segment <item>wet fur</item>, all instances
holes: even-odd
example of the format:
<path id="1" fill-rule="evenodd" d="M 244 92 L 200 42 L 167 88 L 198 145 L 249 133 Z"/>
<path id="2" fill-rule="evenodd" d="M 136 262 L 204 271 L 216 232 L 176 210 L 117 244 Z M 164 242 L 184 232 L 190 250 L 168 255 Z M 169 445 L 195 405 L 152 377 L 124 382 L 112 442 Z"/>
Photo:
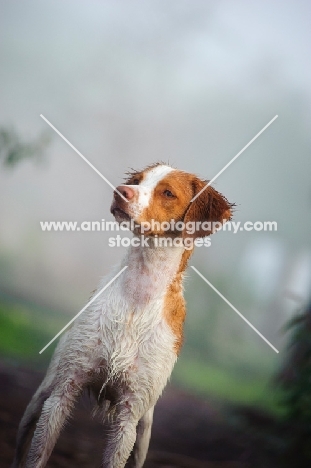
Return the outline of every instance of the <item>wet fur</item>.
<path id="1" fill-rule="evenodd" d="M 128 467 L 142 468 L 148 450 L 154 406 L 169 378 L 182 344 L 183 325 L 186 311 L 182 287 L 183 277 L 187 262 L 192 252 L 181 247 L 158 248 L 151 242 L 150 247 L 130 247 L 120 266 L 101 282 L 95 294 L 125 266 L 129 266 L 90 306 L 74 323 L 70 330 L 63 335 L 56 349 L 45 377 L 28 406 L 19 426 L 16 451 L 12 468 L 41 468 L 45 466 L 63 426 L 84 389 L 88 388 L 94 394 L 96 403 L 95 411 L 103 420 L 108 418 L 109 426 L 103 457 L 103 468 L 123 468 L 128 460 Z M 190 199 L 204 187 L 205 182 L 190 174 L 174 170 L 160 164 L 148 167 L 145 171 L 131 173 L 125 187 L 130 186 L 136 197 L 135 216 L 142 221 L 153 217 L 160 220 L 172 218 L 193 221 L 203 220 L 220 221 L 231 218 L 232 205 L 220 194 L 209 186 L 191 205 Z M 161 198 L 164 185 L 181 192 L 174 202 Z M 130 212 L 131 202 L 128 207 L 116 193 L 114 203 Z M 207 232 L 198 232 L 197 237 L 207 236 Z M 138 197 L 143 190 L 143 198 Z"/>

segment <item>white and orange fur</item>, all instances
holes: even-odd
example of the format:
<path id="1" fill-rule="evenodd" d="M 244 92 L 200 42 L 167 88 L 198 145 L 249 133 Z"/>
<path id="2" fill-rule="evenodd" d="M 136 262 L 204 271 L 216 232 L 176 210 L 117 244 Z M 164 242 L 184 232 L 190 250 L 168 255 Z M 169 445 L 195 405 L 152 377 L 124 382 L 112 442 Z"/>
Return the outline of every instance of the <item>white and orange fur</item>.
<path id="1" fill-rule="evenodd" d="M 85 388 L 90 388 L 96 398 L 96 411 L 109 421 L 102 462 L 104 468 L 142 467 L 148 450 L 154 407 L 169 378 L 182 345 L 183 326 L 186 311 L 182 285 L 183 277 L 192 249 L 186 249 L 180 245 L 176 247 L 157 247 L 154 242 L 155 232 L 146 233 L 150 240 L 149 247 L 129 247 L 126 256 L 118 267 L 100 283 L 97 292 L 124 266 L 128 267 L 91 305 L 74 323 L 71 329 L 62 336 L 53 356 L 45 378 L 28 405 L 19 427 L 13 468 L 44 468 L 65 422 L 69 417 L 75 402 Z M 161 222 L 170 220 L 195 221 L 225 221 L 231 218 L 232 205 L 218 192 L 209 185 L 192 204 L 191 200 L 207 183 L 192 175 L 160 163 L 147 167 L 144 171 L 130 173 L 126 183 L 116 188 L 126 198 L 127 202 L 115 191 L 111 210 L 117 221 L 132 219 L 138 224 L 153 219 Z M 157 231 L 157 235 L 182 237 L 185 233 Z M 212 233 L 198 230 L 192 237 L 203 237 Z"/>

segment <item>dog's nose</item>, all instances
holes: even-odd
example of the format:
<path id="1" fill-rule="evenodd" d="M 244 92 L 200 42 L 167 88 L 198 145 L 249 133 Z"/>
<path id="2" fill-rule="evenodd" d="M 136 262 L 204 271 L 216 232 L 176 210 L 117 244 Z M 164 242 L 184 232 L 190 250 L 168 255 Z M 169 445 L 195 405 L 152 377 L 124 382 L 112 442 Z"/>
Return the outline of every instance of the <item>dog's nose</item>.
<path id="1" fill-rule="evenodd" d="M 114 196 L 116 197 L 119 191 L 127 200 L 131 200 L 134 196 L 134 190 L 128 186 L 124 185 L 119 185 L 121 186 L 116 187 L 116 191 L 114 192 Z"/>

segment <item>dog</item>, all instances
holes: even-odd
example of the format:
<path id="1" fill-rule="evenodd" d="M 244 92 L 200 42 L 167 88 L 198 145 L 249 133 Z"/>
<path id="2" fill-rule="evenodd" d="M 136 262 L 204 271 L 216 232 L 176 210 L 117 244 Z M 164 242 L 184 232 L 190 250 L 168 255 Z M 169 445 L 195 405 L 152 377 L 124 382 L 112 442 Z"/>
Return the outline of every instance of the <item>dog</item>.
<path id="1" fill-rule="evenodd" d="M 114 193 L 111 211 L 118 223 L 134 221 L 133 238 L 136 242 L 128 248 L 125 257 L 117 269 L 99 285 L 98 291 L 114 277 L 117 271 L 127 267 L 79 317 L 59 341 L 44 379 L 28 406 L 19 427 L 13 468 L 43 468 L 46 464 L 64 424 L 71 413 L 76 401 L 86 387 L 96 396 L 96 411 L 109 422 L 102 462 L 104 468 L 142 467 L 148 451 L 154 407 L 166 384 L 181 349 L 183 338 L 183 327 L 186 311 L 183 295 L 183 276 L 196 241 L 212 234 L 212 228 L 203 229 L 203 224 L 214 222 L 223 223 L 231 219 L 233 206 L 224 196 L 196 176 L 173 168 L 163 163 L 156 163 L 143 170 L 128 173 L 125 184 L 118 186 Z M 194 224 L 197 228 L 189 234 L 185 227 Z M 171 241 L 169 245 L 161 246 L 159 240 Z M 140 246 L 141 236 L 143 226 L 144 238 Z"/>

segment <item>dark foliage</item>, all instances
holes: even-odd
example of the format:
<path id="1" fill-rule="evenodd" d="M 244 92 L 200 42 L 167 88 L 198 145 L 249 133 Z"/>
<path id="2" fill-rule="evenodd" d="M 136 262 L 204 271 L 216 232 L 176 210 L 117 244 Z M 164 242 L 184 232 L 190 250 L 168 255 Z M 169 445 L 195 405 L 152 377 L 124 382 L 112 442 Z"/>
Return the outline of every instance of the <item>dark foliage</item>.
<path id="1" fill-rule="evenodd" d="M 279 374 L 278 379 L 283 391 L 283 404 L 286 410 L 286 421 L 290 429 L 287 436 L 288 440 L 286 456 L 293 460 L 300 461 L 300 466 L 310 466 L 311 460 L 311 302 L 306 310 L 289 322 L 287 328 L 291 334 L 288 352 L 288 358 L 281 373 Z"/>
<path id="2" fill-rule="evenodd" d="M 16 164 L 25 159 L 34 158 L 41 159 L 50 140 L 50 137 L 46 133 L 42 133 L 37 139 L 29 142 L 23 142 L 14 129 L 1 128 L 0 131 L 0 161 L 2 161 L 3 165 L 10 168 L 15 166 Z"/>

